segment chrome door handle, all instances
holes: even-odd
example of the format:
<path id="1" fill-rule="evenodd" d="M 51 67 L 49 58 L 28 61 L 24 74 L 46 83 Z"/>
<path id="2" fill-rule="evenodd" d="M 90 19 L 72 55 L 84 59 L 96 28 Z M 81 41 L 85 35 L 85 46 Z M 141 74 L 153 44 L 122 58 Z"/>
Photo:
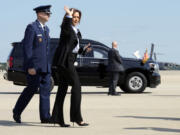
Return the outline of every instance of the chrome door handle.
<path id="1" fill-rule="evenodd" d="M 91 61 L 90 63 L 93 64 L 99 64 L 100 62 Z"/>

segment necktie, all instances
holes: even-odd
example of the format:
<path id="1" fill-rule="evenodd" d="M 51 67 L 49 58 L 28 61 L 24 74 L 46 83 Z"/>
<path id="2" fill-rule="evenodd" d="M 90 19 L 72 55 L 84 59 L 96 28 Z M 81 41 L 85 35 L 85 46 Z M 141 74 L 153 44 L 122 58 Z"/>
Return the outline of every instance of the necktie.
<path id="1" fill-rule="evenodd" d="M 43 28 L 45 36 L 47 36 L 46 33 L 47 35 L 46 27 L 44 25 Z"/>

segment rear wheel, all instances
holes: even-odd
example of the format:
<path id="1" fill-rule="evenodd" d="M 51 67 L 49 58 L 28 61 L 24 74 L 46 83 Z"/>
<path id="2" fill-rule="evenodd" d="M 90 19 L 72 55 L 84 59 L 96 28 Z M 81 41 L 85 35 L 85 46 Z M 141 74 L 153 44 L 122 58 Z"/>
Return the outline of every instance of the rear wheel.
<path id="1" fill-rule="evenodd" d="M 54 80 L 52 76 L 51 77 L 51 82 L 50 91 L 52 91 L 54 87 Z"/>
<path id="2" fill-rule="evenodd" d="M 147 80 L 146 78 L 142 73 L 138 72 L 133 72 L 129 74 L 128 74 L 125 81 L 125 84 L 121 85 L 120 87 L 124 92 L 131 93 L 142 93 L 145 89 L 147 86 Z"/>

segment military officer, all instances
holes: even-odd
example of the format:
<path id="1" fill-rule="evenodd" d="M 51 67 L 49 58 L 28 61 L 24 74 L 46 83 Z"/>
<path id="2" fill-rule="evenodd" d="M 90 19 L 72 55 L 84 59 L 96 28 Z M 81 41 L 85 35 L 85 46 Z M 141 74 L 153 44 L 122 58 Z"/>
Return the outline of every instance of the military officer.
<path id="1" fill-rule="evenodd" d="M 41 6 L 34 8 L 35 13 L 36 12 L 37 16 L 37 20 L 28 25 L 25 31 L 25 35 L 23 40 L 22 40 L 24 56 L 24 67 L 27 74 L 27 81 L 28 85 L 27 86 L 23 91 L 18 99 L 16 104 L 13 110 L 13 118 L 17 123 L 21 123 L 21 115 L 23 111 L 37 90 L 39 89 L 40 95 L 40 103 L 39 107 L 40 111 L 40 117 L 41 123 L 49 123 L 50 119 L 50 84 L 51 68 L 50 61 L 49 52 L 50 44 L 49 29 L 45 24 L 49 19 L 51 13 L 50 11 L 51 5 L 47 5 L 45 6 Z"/>

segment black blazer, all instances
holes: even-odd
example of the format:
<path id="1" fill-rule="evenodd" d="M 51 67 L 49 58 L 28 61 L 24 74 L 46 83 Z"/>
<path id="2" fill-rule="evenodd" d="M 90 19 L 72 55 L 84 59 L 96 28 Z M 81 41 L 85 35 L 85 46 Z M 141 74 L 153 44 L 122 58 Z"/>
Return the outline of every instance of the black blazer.
<path id="1" fill-rule="evenodd" d="M 68 56 L 70 56 L 70 54 L 71 54 L 73 50 L 76 46 L 78 42 L 78 39 L 76 38 L 79 38 L 79 41 L 82 37 L 80 32 L 78 29 L 78 34 L 76 34 L 72 27 L 72 18 L 70 18 L 66 17 L 61 26 L 61 32 L 59 42 L 59 44 L 57 48 L 53 59 L 53 64 L 51 65 L 58 67 L 68 67 Z M 85 52 L 84 50 L 83 52 L 83 47 L 80 46 L 80 48 L 78 52 L 80 54 L 84 54 Z"/>
<path id="2" fill-rule="evenodd" d="M 116 49 L 112 48 L 108 53 L 108 71 L 120 72 L 124 71 L 124 68 L 122 64 L 123 62 L 120 55 L 119 54 L 119 53 Z"/>

